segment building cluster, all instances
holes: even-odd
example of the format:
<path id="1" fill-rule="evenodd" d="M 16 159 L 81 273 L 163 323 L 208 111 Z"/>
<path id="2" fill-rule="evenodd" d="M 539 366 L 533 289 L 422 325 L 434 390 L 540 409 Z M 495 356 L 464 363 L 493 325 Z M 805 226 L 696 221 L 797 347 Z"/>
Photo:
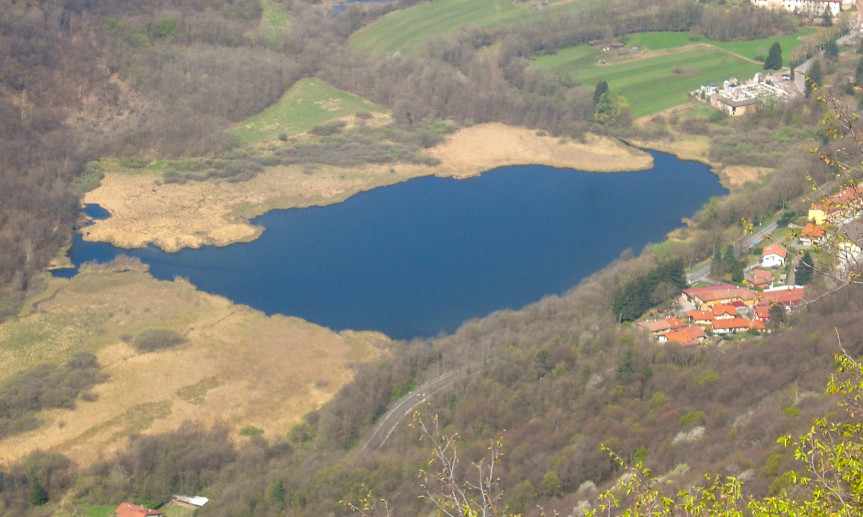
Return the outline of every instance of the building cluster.
<path id="1" fill-rule="evenodd" d="M 770 307 L 776 305 L 788 309 L 797 305 L 803 300 L 805 288 L 797 286 L 784 286 L 759 292 L 730 284 L 691 288 L 683 291 L 680 298 L 681 306 L 690 309 L 683 311 L 684 315 L 639 322 L 639 326 L 646 330 L 660 343 L 673 342 L 682 345 L 694 345 L 705 341 L 710 335 L 719 336 L 751 331 L 765 332 L 770 318 Z"/>
<path id="2" fill-rule="evenodd" d="M 821 246 L 825 244 L 826 236 L 826 227 L 833 227 L 833 233 L 837 238 L 834 243 L 836 253 L 837 267 L 838 271 L 860 271 L 863 267 L 863 221 L 861 217 L 863 213 L 863 184 L 855 187 L 848 187 L 818 203 L 812 204 L 806 217 L 810 222 L 803 230 L 801 234 L 801 244 L 812 246 Z"/>
<path id="3" fill-rule="evenodd" d="M 735 78 L 726 79 L 720 87 L 713 83 L 701 85 L 700 89 L 691 93 L 703 101 L 709 102 L 713 106 L 729 116 L 737 116 L 756 111 L 765 100 L 770 99 L 781 101 L 787 100 L 799 95 L 799 90 L 793 82 L 788 74 L 766 74 L 759 72 L 752 79 L 742 83 Z"/>
<path id="4" fill-rule="evenodd" d="M 849 9 L 854 6 L 854 0 L 753 0 L 753 4 L 756 6 L 769 9 L 783 9 L 789 12 L 814 16 L 822 15 L 824 12 L 828 12 L 832 17 L 838 16 L 841 11 Z"/>

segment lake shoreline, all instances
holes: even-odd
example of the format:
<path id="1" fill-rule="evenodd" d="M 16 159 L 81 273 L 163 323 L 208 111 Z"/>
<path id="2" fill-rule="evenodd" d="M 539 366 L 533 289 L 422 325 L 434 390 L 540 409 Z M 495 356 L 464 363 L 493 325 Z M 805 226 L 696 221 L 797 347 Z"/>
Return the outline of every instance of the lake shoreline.
<path id="1" fill-rule="evenodd" d="M 82 230 L 84 239 L 93 242 L 105 242 L 121 248 L 142 248 L 151 244 L 167 252 L 210 245 L 219 246 L 254 241 L 264 229 L 251 224 L 250 220 L 273 210 L 329 205 L 341 202 L 357 193 L 425 176 L 468 178 L 501 166 L 536 164 L 559 168 L 570 168 L 588 172 L 616 172 L 646 170 L 652 166 L 652 157 L 646 152 L 609 137 L 586 135 L 582 142 L 548 136 L 533 130 L 493 123 L 474 126 L 458 131 L 427 152 L 442 163 L 434 167 L 407 164 L 375 165 L 352 169 L 323 166 L 311 173 L 299 166 L 270 168 L 249 181 L 238 183 L 210 181 L 166 185 L 158 173 L 122 171 L 108 172 L 98 187 L 84 196 L 84 203 L 100 205 L 111 214 L 110 218 L 96 221 Z"/>

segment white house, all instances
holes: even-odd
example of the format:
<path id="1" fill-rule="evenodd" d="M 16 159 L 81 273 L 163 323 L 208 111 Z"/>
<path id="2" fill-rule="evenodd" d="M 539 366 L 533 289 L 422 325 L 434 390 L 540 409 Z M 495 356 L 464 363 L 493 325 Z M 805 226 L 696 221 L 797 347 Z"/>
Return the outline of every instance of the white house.
<path id="1" fill-rule="evenodd" d="M 778 267 L 784 265 L 787 255 L 787 250 L 779 244 L 770 244 L 763 249 L 761 263 L 763 267 Z"/>
<path id="2" fill-rule="evenodd" d="M 852 2 L 847 0 L 753 0 L 754 5 L 764 8 L 781 8 L 787 11 L 803 14 L 816 15 L 822 15 L 826 8 L 833 17 L 838 16 L 842 10 L 848 9 L 852 6 Z"/>

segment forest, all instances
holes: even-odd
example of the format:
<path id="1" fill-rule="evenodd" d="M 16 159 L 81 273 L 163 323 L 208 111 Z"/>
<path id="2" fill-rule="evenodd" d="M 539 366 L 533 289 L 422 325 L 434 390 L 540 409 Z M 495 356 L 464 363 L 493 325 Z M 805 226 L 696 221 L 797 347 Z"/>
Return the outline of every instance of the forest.
<path id="1" fill-rule="evenodd" d="M 69 242 L 79 224 L 79 199 L 100 178 L 91 161 L 105 157 L 137 161 L 196 157 L 212 165 L 207 171 L 178 171 L 165 180 L 179 183 L 221 178 L 247 179 L 268 163 L 245 155 L 230 126 L 272 105 L 297 80 L 313 77 L 391 109 L 393 126 L 345 134 L 339 126 L 316 128 L 318 142 L 298 142 L 270 159 L 278 163 L 372 163 L 428 160 L 421 152 L 442 137 L 433 128 L 442 121 L 462 126 L 495 120 L 577 140 L 588 131 L 661 146 L 675 135 L 709 137 L 709 159 L 716 164 L 773 167 L 776 172 L 705 205 L 682 229 L 685 239 L 630 252 L 568 293 L 549 297 L 521 311 L 504 311 L 464 324 L 454 335 L 397 343 L 385 362 L 357 366 L 354 380 L 323 408 L 309 414 L 285 436 L 251 436 L 238 441 L 223 427 L 205 429 L 190 421 L 173 433 L 133 436 L 121 452 L 80 469 L 59 451 L 36 452 L 20 463 L 0 467 L 0 510 L 5 515 L 75 514 L 78 504 L 95 506 L 127 500 L 156 507 L 176 493 L 205 493 L 212 500 L 199 515 L 342 515 L 370 493 L 387 499 L 397 516 L 429 513 L 417 473 L 430 469 L 428 447 L 415 427 L 401 426 L 378 453 L 357 452 L 378 418 L 404 393 L 447 370 L 479 361 L 490 366 L 423 406 L 422 416 L 436 416 L 447 433 L 459 435 L 463 470 L 486 455 L 490 439 L 503 443 L 498 473 L 502 507 L 509 513 L 578 515 L 623 469 L 600 448 L 604 445 L 629 463 L 642 462 L 682 486 L 693 486 L 706 471 L 745 478 L 745 493 L 758 497 L 781 494 L 792 486 L 788 472 L 799 470 L 792 451 L 775 442 L 780 435 L 800 435 L 833 404 L 824 394 L 839 336 L 851 356 L 863 354 L 860 286 L 852 284 L 791 313 L 777 333 L 731 341 L 716 349 L 655 346 L 630 323 L 651 306 L 662 306 L 681 285 L 682 265 L 709 257 L 744 234 L 739 221 L 760 222 L 781 211 L 804 215 L 813 189 L 834 179 L 837 162 L 856 159 L 834 123 L 821 124 L 828 111 L 815 94 L 735 120 L 658 114 L 646 126 L 635 126 L 626 115 L 596 121 L 594 89 L 530 66 L 529 59 L 574 45 L 650 31 L 676 31 L 723 41 L 763 38 L 792 32 L 807 20 L 741 3 L 724 5 L 686 0 L 611 0 L 562 15 L 544 10 L 517 22 L 489 28 L 470 26 L 433 38 L 415 52 L 374 53 L 350 47 L 348 37 L 386 15 L 420 1 L 351 4 L 336 14 L 315 1 L 282 0 L 276 4 L 292 18 L 284 28 L 262 31 L 262 4 L 256 0 L 145 0 L 132 3 L 115 0 L 0 0 L 0 179 L 4 195 L 0 229 L 0 319 L 14 318 L 27 294 L 40 288 L 38 276 Z M 46 407 L 68 407 L 102 379 L 93 356 L 77 356 L 68 363 L 20 372 L 0 386 L 0 434 L 36 425 L 33 414 Z M 856 106 L 855 60 L 834 57 L 816 61 L 831 94 Z M 179 335 L 139 336 L 134 346 L 149 351 L 181 342 Z M 815 276 L 812 287 L 825 295 L 834 287 L 829 276 Z"/>

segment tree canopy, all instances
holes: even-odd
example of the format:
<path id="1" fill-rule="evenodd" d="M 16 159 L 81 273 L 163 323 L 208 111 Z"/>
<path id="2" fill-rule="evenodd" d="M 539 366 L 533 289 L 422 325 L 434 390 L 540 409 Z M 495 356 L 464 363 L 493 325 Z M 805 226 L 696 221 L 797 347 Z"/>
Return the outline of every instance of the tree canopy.
<path id="1" fill-rule="evenodd" d="M 767 57 L 764 63 L 764 68 L 768 70 L 777 70 L 783 67 L 782 57 L 782 52 L 781 47 L 779 42 L 774 42 L 771 46 Z"/>

